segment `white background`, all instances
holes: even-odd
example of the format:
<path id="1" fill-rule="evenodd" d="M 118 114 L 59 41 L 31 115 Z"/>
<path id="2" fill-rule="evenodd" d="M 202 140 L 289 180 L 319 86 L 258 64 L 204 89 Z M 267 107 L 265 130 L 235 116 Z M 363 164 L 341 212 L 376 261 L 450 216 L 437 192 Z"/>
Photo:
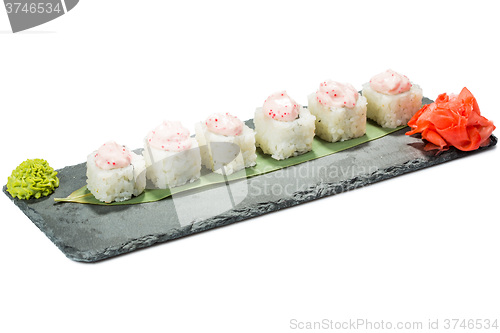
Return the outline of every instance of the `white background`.
<path id="1" fill-rule="evenodd" d="M 451 318 L 500 318 L 498 148 L 374 185 L 93 264 L 69 261 L 5 195 L 0 195 L 0 331 L 101 332 L 292 332 L 290 320 L 306 321 L 364 319 L 375 321 L 424 321 Z M 500 122 L 498 102 L 499 50 L 494 38 L 500 29 L 495 1 L 168 1 L 82 0 L 69 14 L 23 33 L 11 34 L 6 12 L 0 8 L 0 106 L 2 158 L 0 180 L 2 187 L 13 169 L 26 158 L 45 158 L 55 169 L 83 162 L 87 154 L 111 139 L 137 149 L 147 131 L 165 119 L 180 120 L 193 131 L 193 124 L 215 111 L 229 112 L 247 120 L 270 93 L 284 89 L 302 105 L 324 79 L 350 82 L 358 89 L 375 74 L 392 67 L 423 87 L 424 95 L 434 99 L 440 92 L 458 92 L 466 85 L 476 97 L 485 117 Z"/>

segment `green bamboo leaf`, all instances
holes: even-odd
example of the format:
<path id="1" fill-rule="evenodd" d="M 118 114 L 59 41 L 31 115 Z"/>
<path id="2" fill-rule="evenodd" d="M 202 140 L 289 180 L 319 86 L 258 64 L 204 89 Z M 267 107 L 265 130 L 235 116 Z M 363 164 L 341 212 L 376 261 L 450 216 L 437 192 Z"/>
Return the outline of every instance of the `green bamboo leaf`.
<path id="1" fill-rule="evenodd" d="M 351 148 L 370 141 L 375 140 L 406 127 L 406 125 L 401 126 L 394 129 L 383 128 L 368 119 L 366 126 L 366 134 L 361 137 L 345 141 L 332 143 L 324 141 L 316 137 L 313 139 L 313 150 L 305 154 L 283 160 L 275 160 L 269 155 L 264 154 L 260 149 L 257 149 L 257 162 L 256 166 L 245 169 L 227 176 L 227 181 L 232 181 L 251 177 L 264 174 L 319 158 Z M 55 202 L 64 202 L 103 205 L 111 206 L 116 205 L 124 205 L 144 203 L 158 201 L 169 197 L 173 194 L 217 184 L 224 183 L 226 180 L 223 176 L 215 173 L 209 172 L 201 176 L 197 181 L 170 189 L 146 189 L 141 195 L 122 202 L 104 203 L 97 200 L 85 186 L 75 191 L 65 198 L 55 198 Z"/>

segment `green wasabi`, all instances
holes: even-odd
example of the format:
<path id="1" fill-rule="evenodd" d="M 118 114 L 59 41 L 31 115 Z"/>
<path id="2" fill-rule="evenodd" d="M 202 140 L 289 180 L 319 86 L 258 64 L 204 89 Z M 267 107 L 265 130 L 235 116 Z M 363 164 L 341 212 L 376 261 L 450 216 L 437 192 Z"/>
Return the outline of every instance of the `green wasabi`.
<path id="1" fill-rule="evenodd" d="M 59 186 L 59 180 L 56 175 L 57 174 L 52 167 L 50 167 L 47 161 L 42 159 L 28 159 L 20 164 L 12 173 L 10 177 L 8 177 L 7 190 L 14 198 L 16 197 L 20 199 L 29 199 L 33 197 L 37 199 L 42 197 L 47 196 L 53 192 L 55 188 Z"/>

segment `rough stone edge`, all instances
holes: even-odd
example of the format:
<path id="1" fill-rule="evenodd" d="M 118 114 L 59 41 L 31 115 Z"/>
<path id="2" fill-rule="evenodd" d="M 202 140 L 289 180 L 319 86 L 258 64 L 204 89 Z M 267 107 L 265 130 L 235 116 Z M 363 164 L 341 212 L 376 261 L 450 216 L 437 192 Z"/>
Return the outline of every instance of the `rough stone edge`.
<path id="1" fill-rule="evenodd" d="M 44 220 L 22 200 L 14 198 L 6 191 L 6 184 L 2 190 L 48 238 L 71 260 L 88 263 L 96 262 L 168 241 L 239 222 L 318 199 L 349 191 L 408 173 L 467 156 L 470 156 L 495 146 L 499 140 L 492 134 L 488 145 L 472 152 L 465 152 L 452 148 L 448 151 L 430 159 L 415 159 L 398 166 L 392 166 L 372 173 L 368 175 L 360 175 L 349 180 L 336 183 L 319 183 L 303 191 L 294 192 L 291 198 L 285 198 L 272 202 L 260 203 L 232 210 L 206 220 L 173 230 L 165 234 L 157 235 L 148 235 L 117 246 L 108 248 L 103 251 L 80 252 L 61 243 L 47 228 L 43 228 Z M 338 187 L 342 190 L 337 191 Z"/>

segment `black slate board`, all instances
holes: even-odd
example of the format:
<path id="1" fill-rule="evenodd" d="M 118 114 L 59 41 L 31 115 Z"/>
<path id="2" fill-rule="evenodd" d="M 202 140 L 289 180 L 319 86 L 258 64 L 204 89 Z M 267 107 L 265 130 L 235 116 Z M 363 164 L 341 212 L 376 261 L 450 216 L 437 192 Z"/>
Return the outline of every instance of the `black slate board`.
<path id="1" fill-rule="evenodd" d="M 474 152 L 463 152 L 453 148 L 439 154 L 423 151 L 424 143 L 420 138 L 405 136 L 406 128 L 386 136 L 344 151 L 301 164 L 251 178 L 201 189 L 188 191 L 160 201 L 135 205 L 113 206 L 103 206 L 69 203 L 54 203 L 53 197 L 65 197 L 86 183 L 86 167 L 84 163 L 59 169 L 60 186 L 51 196 L 41 199 L 21 200 L 12 198 L 4 186 L 3 191 L 69 259 L 85 262 L 94 262 L 181 237 L 233 223 L 306 202 L 357 188 L 406 173 L 473 154 L 496 145 L 498 139 L 492 135 L 489 145 Z"/>

